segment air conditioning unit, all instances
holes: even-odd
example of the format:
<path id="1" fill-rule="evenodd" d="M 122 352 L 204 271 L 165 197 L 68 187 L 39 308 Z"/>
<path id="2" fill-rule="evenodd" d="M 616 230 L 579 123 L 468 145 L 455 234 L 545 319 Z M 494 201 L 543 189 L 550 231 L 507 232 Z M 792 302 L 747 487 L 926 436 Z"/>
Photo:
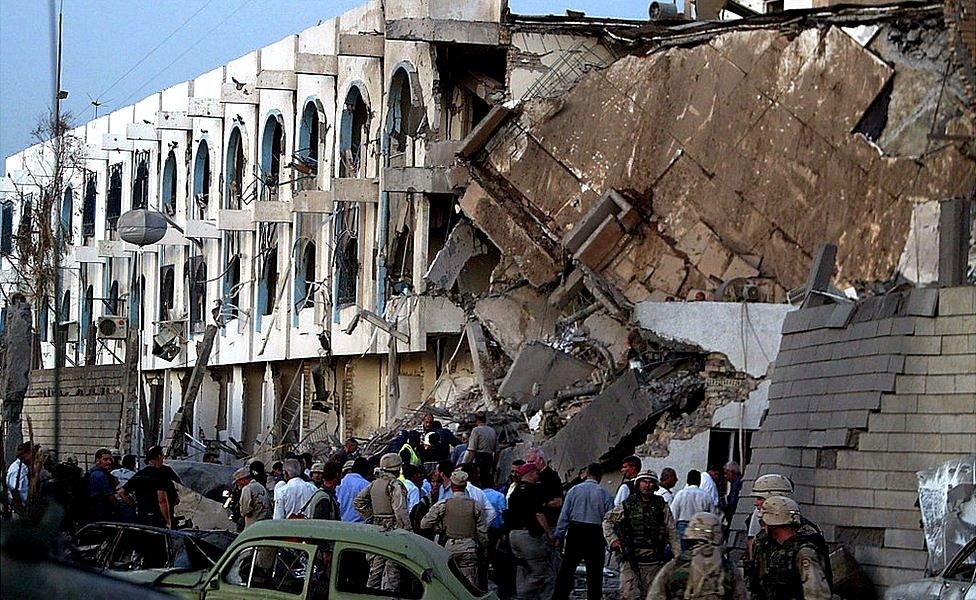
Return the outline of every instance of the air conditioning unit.
<path id="1" fill-rule="evenodd" d="M 126 339 L 128 335 L 127 319 L 123 317 L 111 316 L 109 317 L 100 317 L 97 322 L 97 337 L 101 339 Z"/>
<path id="2" fill-rule="evenodd" d="M 159 332 L 153 337 L 153 344 L 152 353 L 166 361 L 171 361 L 179 355 L 182 350 L 182 337 L 178 328 L 169 324 L 161 326 Z"/>

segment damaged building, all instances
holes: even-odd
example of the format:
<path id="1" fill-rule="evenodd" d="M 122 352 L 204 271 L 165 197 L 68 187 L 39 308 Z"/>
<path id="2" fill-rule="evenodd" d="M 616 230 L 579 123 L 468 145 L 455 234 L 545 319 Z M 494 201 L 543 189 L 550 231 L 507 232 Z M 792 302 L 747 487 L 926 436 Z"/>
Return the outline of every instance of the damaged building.
<path id="1" fill-rule="evenodd" d="M 122 427 L 104 426 L 126 448 L 165 442 L 175 455 L 272 456 L 293 449 L 319 451 L 353 435 L 377 452 L 399 428 L 415 425 L 418 407 L 430 408 L 452 426 L 486 408 L 508 446 L 502 462 L 535 443 L 564 479 L 596 460 L 611 466 L 636 453 L 647 468 L 685 471 L 737 460 L 746 467 L 746 488 L 757 475 L 779 471 L 795 479 L 798 499 L 823 526 L 830 544 L 847 546 L 877 587 L 917 576 L 925 562 L 914 474 L 975 453 L 975 253 L 971 247 L 976 176 L 976 100 L 973 50 L 959 2 L 779 11 L 781 4 L 722 5 L 748 19 L 621 21 L 579 15 L 532 17 L 512 14 L 501 2 L 372 2 L 77 128 L 87 150 L 84 167 L 71 182 L 60 213 L 70 233 L 60 314 L 34 318 L 39 332 L 55 323 L 68 333 L 68 367 L 112 370 L 111 415 Z M 140 248 L 120 239 L 119 217 L 140 206 L 159 210 L 174 222 L 160 241 Z M 40 442 L 50 444 L 48 379 L 33 377 L 23 413 L 34 416 Z M 31 149 L 7 159 L 2 194 L 21 193 L 37 155 Z M 118 371 L 128 344 L 138 358 L 136 378 Z M 43 337 L 36 366 L 53 364 L 53 344 Z M 732 530 L 741 539 L 744 501 Z"/>

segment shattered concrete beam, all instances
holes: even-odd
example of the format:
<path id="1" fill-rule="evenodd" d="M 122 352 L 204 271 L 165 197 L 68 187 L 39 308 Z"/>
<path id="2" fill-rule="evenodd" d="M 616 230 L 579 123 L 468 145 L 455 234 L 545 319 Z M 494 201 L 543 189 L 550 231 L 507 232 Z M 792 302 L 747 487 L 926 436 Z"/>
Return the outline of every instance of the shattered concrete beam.
<path id="1" fill-rule="evenodd" d="M 397 40 L 496 46 L 500 44 L 500 27 L 498 23 L 455 20 L 451 19 L 406 18 L 389 21 L 386 25 L 386 39 Z"/>
<path id="2" fill-rule="evenodd" d="M 468 181 L 467 168 L 459 167 L 385 167 L 383 174 L 383 186 L 385 191 L 392 192 L 414 192 L 434 194 L 457 194 Z"/>
<path id="3" fill-rule="evenodd" d="M 492 381 L 485 376 L 485 371 L 490 362 L 490 357 L 481 324 L 476 319 L 470 319 L 465 326 L 465 333 L 468 341 L 471 358 L 477 384 L 484 394 L 486 401 L 494 399 L 494 386 Z"/>
<path id="4" fill-rule="evenodd" d="M 501 105 L 495 105 L 482 120 L 478 122 L 475 126 L 464 139 L 458 153 L 462 158 L 469 158 L 482 149 L 487 142 L 510 116 L 513 112 Z"/>
<path id="5" fill-rule="evenodd" d="M 938 282 L 940 287 L 950 287 L 963 285 L 966 279 L 970 241 L 971 222 L 970 222 L 972 195 L 970 199 L 955 198 L 941 202 L 939 222 L 939 247 Z"/>
<path id="6" fill-rule="evenodd" d="M 400 331 L 394 326 L 371 311 L 365 310 L 360 310 L 360 316 L 369 323 L 373 325 L 404 344 L 409 344 L 410 338 L 408 334 Z"/>
<path id="7" fill-rule="evenodd" d="M 801 308 L 807 308 L 827 304 L 828 298 L 824 293 L 828 290 L 835 267 L 837 245 L 826 243 L 820 243 L 817 248 L 806 287 L 806 295 Z"/>
<path id="8" fill-rule="evenodd" d="M 373 58 L 383 58 L 385 49 L 385 40 L 383 34 L 339 34 L 339 55 L 368 57 Z"/>
<path id="9" fill-rule="evenodd" d="M 556 397 L 557 393 L 570 386 L 576 386 L 581 382 L 586 382 L 594 370 L 594 366 L 567 353 L 535 341 L 526 344 L 518 354 L 499 388 L 499 395 L 522 405 L 526 405 L 530 411 L 536 411 L 542 408 L 545 402 Z"/>
<path id="10" fill-rule="evenodd" d="M 478 239 L 475 231 L 468 221 L 461 221 L 450 232 L 443 248 L 437 253 L 423 279 L 435 287 L 446 291 L 451 289 L 464 266 L 472 257 L 487 253 L 488 247 Z"/>
<path id="11" fill-rule="evenodd" d="M 504 99 L 505 91 L 504 84 L 485 74 L 472 71 L 464 75 L 458 82 L 464 88 L 491 105 L 497 104 Z"/>

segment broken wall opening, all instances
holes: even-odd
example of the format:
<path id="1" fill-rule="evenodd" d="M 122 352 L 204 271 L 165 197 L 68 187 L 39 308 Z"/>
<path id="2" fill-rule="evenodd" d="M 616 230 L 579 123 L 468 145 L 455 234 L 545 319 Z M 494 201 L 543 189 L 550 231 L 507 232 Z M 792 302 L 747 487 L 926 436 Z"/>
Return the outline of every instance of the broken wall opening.
<path id="1" fill-rule="evenodd" d="M 339 156 L 338 177 L 366 177 L 367 168 L 369 137 L 368 132 L 370 117 L 370 109 L 360 85 L 354 84 L 349 90 L 344 102 L 340 121 L 339 140 Z"/>
<path id="2" fill-rule="evenodd" d="M 492 47 L 457 44 L 439 44 L 435 46 L 437 72 L 441 93 L 441 140 L 461 140 L 486 116 L 492 105 L 505 101 L 504 81 L 506 81 L 507 51 L 504 46 Z"/>

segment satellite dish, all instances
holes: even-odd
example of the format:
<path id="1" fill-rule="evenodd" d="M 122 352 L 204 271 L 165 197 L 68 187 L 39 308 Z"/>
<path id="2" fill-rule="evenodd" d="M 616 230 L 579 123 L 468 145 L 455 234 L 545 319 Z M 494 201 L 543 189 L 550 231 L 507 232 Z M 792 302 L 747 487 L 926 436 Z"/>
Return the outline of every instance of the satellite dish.
<path id="1" fill-rule="evenodd" d="M 117 226 L 120 238 L 127 242 L 141 247 L 155 243 L 161 240 L 164 236 L 168 225 L 165 217 L 157 211 L 142 209 L 137 209 L 126 212 L 119 217 Z"/>

